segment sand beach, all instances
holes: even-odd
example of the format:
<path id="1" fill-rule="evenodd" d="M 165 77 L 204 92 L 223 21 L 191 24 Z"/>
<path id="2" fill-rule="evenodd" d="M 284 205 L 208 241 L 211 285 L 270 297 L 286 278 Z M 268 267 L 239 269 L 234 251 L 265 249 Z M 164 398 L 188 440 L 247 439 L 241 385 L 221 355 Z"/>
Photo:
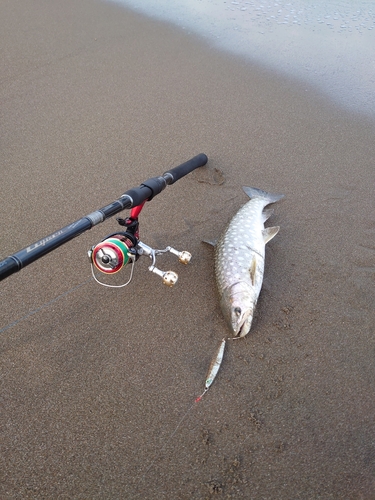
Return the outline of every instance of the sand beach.
<path id="1" fill-rule="evenodd" d="M 86 250 L 119 227 L 112 218 L 1 282 L 0 362 L 1 380 L 1 499 L 255 499 L 375 499 L 374 283 L 375 247 L 375 124 L 369 117 L 343 109 L 308 85 L 216 49 L 208 42 L 172 26 L 148 18 L 114 4 L 90 0 L 55 2 L 1 1 L 1 180 L 0 255 L 1 259 L 118 198 L 126 190 L 202 152 L 208 155 L 208 164 L 177 182 L 146 205 L 141 216 L 141 241 L 160 249 L 168 245 L 193 253 L 191 265 L 182 267 L 172 256 L 161 256 L 160 265 L 180 273 L 176 287 L 165 287 L 140 258 L 131 285 L 120 290 L 101 287 L 92 280 Z M 286 195 L 267 225 L 280 225 L 280 233 L 267 245 L 265 277 L 252 330 L 245 339 L 229 343 L 217 379 L 199 404 L 193 401 L 202 392 L 207 368 L 222 338 L 228 335 L 215 288 L 213 251 L 202 240 L 216 238 L 247 198 L 240 187 L 246 185 Z"/>

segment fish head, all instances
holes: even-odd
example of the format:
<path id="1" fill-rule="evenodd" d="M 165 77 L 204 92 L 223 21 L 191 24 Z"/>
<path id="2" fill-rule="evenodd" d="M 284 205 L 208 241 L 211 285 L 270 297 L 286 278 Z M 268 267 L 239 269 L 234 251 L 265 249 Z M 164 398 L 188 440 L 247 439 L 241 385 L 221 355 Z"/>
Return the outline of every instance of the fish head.
<path id="1" fill-rule="evenodd" d="M 229 326 L 234 336 L 244 337 L 250 330 L 253 318 L 255 305 L 254 296 L 251 289 L 244 283 L 239 282 L 234 285 L 223 293 L 222 300 L 222 310 Z"/>

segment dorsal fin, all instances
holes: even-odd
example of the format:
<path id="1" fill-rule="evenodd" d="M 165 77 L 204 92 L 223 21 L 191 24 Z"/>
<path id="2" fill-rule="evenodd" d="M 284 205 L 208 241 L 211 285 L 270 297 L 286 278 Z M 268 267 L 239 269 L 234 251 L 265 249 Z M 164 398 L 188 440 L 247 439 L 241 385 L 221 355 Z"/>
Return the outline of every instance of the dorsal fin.
<path id="1" fill-rule="evenodd" d="M 279 226 L 275 226 L 273 227 L 265 228 L 262 232 L 263 236 L 264 244 L 267 244 L 279 231 L 280 227 Z"/>

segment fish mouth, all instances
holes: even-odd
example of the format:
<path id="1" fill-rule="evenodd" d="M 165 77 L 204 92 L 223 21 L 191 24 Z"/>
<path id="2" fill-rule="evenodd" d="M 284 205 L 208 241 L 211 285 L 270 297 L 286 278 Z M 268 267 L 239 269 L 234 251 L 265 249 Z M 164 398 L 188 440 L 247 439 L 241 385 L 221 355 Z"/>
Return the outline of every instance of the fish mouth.
<path id="1" fill-rule="evenodd" d="M 251 327 L 253 317 L 249 310 L 248 312 L 244 314 L 240 321 L 235 323 L 236 324 L 232 324 L 232 327 L 234 335 L 238 337 L 242 337 L 246 336 L 249 332 Z"/>
<path id="2" fill-rule="evenodd" d="M 241 326 L 237 335 L 240 337 L 244 337 L 245 336 L 249 333 L 251 325 L 251 320 L 250 323 L 246 322 Z"/>

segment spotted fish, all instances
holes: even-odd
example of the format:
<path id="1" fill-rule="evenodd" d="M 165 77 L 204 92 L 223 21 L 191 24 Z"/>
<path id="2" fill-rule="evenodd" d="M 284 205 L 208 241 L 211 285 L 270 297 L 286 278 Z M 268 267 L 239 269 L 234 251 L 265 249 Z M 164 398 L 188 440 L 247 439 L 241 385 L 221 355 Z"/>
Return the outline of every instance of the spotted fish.
<path id="1" fill-rule="evenodd" d="M 272 210 L 268 209 L 264 210 L 266 206 L 281 199 L 284 195 L 271 194 L 255 188 L 243 187 L 243 191 L 251 198 L 235 215 L 217 242 L 215 252 L 215 274 L 223 313 L 234 336 L 244 337 L 250 330 L 255 308 L 262 285 L 264 272 L 265 246 L 279 231 L 279 226 L 265 228 L 264 223 L 272 214 Z"/>

